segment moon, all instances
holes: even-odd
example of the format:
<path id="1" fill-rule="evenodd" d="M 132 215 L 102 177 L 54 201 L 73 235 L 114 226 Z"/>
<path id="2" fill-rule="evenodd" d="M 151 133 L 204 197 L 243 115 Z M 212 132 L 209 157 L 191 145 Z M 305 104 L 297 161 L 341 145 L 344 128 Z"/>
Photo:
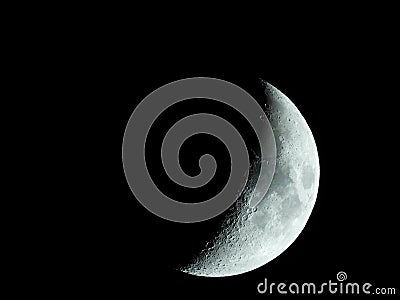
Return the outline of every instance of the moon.
<path id="1" fill-rule="evenodd" d="M 206 242 L 200 253 L 196 254 L 191 261 L 176 268 L 185 273 L 199 276 L 216 277 L 230 276 L 244 273 L 263 266 L 281 254 L 292 244 L 302 231 L 310 216 L 316 200 L 319 182 L 320 171 L 318 154 L 316 144 L 311 131 L 304 118 L 294 104 L 281 92 L 269 83 L 263 81 L 265 89 L 265 114 L 269 121 L 274 133 L 277 152 L 275 173 L 269 188 L 261 202 L 254 208 L 249 207 L 249 200 L 252 193 L 266 191 L 254 191 L 258 173 L 250 171 L 249 180 L 243 192 L 236 202 L 225 212 L 220 226 L 213 238 Z M 260 163 L 261 157 L 252 162 L 253 166 Z"/>

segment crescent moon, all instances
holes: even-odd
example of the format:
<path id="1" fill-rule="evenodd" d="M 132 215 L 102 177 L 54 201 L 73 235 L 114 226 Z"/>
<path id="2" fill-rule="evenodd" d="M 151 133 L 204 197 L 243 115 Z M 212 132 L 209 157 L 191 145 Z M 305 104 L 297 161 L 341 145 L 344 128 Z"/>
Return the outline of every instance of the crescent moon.
<path id="1" fill-rule="evenodd" d="M 267 82 L 263 82 L 265 89 L 265 112 L 272 127 L 276 142 L 277 155 L 275 172 L 270 187 L 261 202 L 254 208 L 249 207 L 249 198 L 252 192 L 266 192 L 264 191 L 253 191 L 258 174 L 253 174 L 241 196 L 226 212 L 220 228 L 212 239 L 205 243 L 203 249 L 188 263 L 176 268 L 180 271 L 198 276 L 217 277 L 230 276 L 244 273 L 263 266 L 281 254 L 292 244 L 302 231 L 310 216 L 317 197 L 320 172 L 319 160 L 316 144 L 311 131 L 305 120 L 297 108 L 283 93 Z M 254 160 L 253 165 L 261 162 Z"/>

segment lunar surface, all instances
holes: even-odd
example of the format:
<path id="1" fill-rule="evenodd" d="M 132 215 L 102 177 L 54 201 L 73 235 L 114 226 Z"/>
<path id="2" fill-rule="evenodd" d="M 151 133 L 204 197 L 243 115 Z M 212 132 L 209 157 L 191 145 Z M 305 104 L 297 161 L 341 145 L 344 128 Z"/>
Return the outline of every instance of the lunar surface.
<path id="1" fill-rule="evenodd" d="M 204 248 L 188 263 L 177 268 L 181 271 L 198 276 L 219 277 L 236 275 L 250 271 L 264 265 L 282 253 L 291 245 L 301 232 L 309 218 L 316 200 L 319 181 L 319 161 L 316 145 L 311 131 L 302 115 L 292 102 L 282 93 L 267 82 L 263 82 L 265 89 L 265 111 L 274 132 L 277 152 L 275 173 L 271 184 L 262 201 L 255 208 L 250 208 L 249 202 L 252 192 L 262 192 L 253 190 L 259 174 L 250 170 L 250 177 L 244 191 L 237 201 L 226 211 L 220 228 L 216 233 L 214 237 L 204 244 Z M 253 166 L 260 162 L 260 158 L 252 162 Z"/>

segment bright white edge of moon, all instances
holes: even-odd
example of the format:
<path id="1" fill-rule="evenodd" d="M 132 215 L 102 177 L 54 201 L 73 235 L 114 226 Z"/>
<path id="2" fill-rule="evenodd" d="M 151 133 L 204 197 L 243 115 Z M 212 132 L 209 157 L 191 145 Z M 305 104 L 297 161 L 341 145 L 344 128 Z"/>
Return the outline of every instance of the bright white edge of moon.
<path id="1" fill-rule="evenodd" d="M 266 98 L 265 103 L 265 111 L 273 130 L 276 142 L 277 154 L 276 167 L 273 179 L 269 188 L 262 201 L 253 210 L 248 206 L 249 196 L 253 190 L 257 178 L 252 178 L 250 173 L 250 181 L 241 197 L 225 212 L 226 216 L 220 229 L 212 240 L 208 241 L 201 252 L 188 264 L 178 268 L 180 271 L 198 276 L 217 277 L 230 276 L 244 273 L 263 266 L 284 252 L 300 234 L 310 216 L 316 200 L 320 173 L 317 149 L 312 133 L 304 118 L 294 104 L 282 92 L 264 81 Z"/>

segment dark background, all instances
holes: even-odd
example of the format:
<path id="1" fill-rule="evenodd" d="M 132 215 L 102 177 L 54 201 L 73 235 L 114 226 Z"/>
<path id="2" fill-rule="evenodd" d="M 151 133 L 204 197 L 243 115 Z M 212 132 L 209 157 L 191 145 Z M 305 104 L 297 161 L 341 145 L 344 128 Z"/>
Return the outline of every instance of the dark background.
<path id="1" fill-rule="evenodd" d="M 398 262 L 397 175 L 395 168 L 397 151 L 395 130 L 397 119 L 393 114 L 397 97 L 393 61 L 384 55 L 391 47 L 367 35 L 355 41 L 352 35 L 338 39 L 325 38 L 305 40 L 294 40 L 286 47 L 266 41 L 260 47 L 250 44 L 244 51 L 226 47 L 185 45 L 171 49 L 169 41 L 159 40 L 155 44 L 116 42 L 102 48 L 101 55 L 96 51 L 83 54 L 82 72 L 78 81 L 88 91 L 80 95 L 85 101 L 81 116 L 90 115 L 83 133 L 89 148 L 83 149 L 91 169 L 87 176 L 86 191 L 79 196 L 90 204 L 87 223 L 83 230 L 82 246 L 78 247 L 79 265 L 76 271 L 83 280 L 71 278 L 70 285 L 89 286 L 91 291 L 135 298 L 140 292 L 149 297 L 155 296 L 214 297 L 225 296 L 268 297 L 257 294 L 256 287 L 264 278 L 276 282 L 321 282 L 335 279 L 338 271 L 345 271 L 352 282 L 370 282 L 378 287 L 397 287 Z M 321 172 L 317 201 L 307 225 L 293 244 L 281 255 L 263 267 L 241 275 L 223 278 L 204 278 L 181 273 L 168 267 L 168 259 L 176 257 L 182 244 L 195 240 L 190 226 L 174 231 L 177 225 L 172 225 L 150 213 L 139 204 L 130 190 L 124 176 L 121 157 L 122 140 L 126 124 L 135 107 L 144 97 L 157 88 L 174 80 L 199 76 L 220 78 L 240 86 L 256 98 L 263 97 L 259 77 L 271 83 L 291 99 L 305 118 L 313 133 L 318 149 Z M 110 40 L 119 38 L 109 35 Z"/>

